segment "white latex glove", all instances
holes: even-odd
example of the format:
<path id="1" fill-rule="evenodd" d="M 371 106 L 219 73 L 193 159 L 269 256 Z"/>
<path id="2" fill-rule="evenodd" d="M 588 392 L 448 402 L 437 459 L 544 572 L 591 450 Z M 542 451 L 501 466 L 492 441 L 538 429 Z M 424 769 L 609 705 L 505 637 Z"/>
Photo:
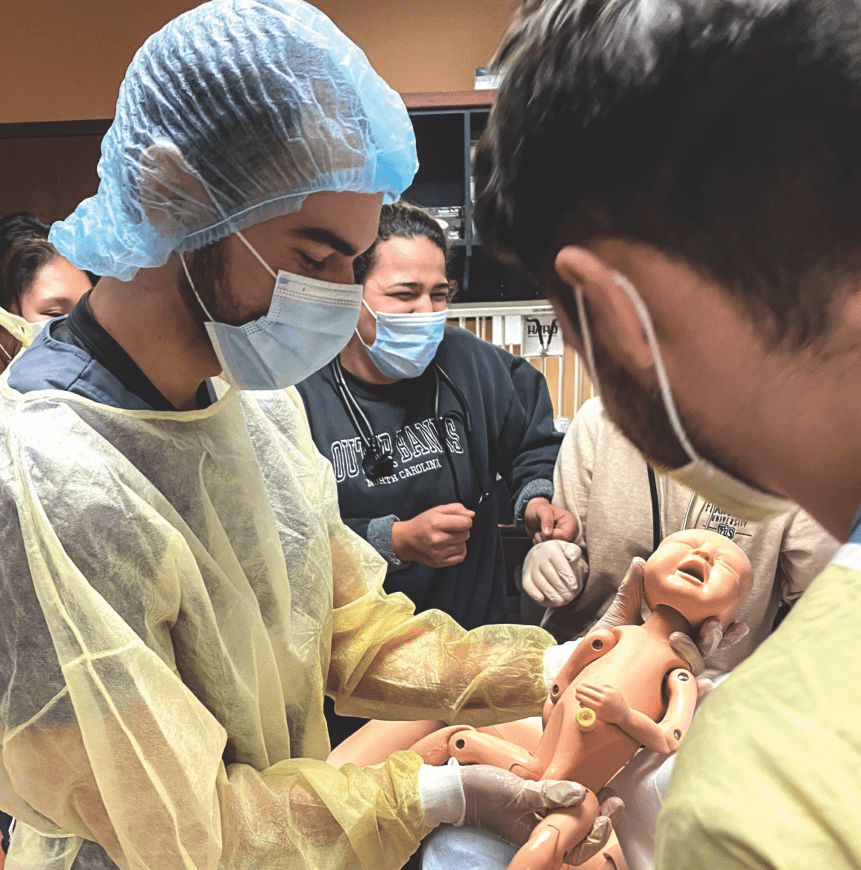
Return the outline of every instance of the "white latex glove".
<path id="1" fill-rule="evenodd" d="M 518 846 L 526 842 L 546 809 L 576 806 L 583 802 L 586 794 L 584 786 L 573 782 L 545 780 L 536 782 L 523 779 L 508 771 L 487 765 L 467 765 L 460 768 L 465 801 L 465 811 L 462 823 L 480 828 Z M 602 804 L 599 815 L 590 833 L 572 856 L 580 864 L 605 847 L 612 830 L 612 818 L 620 812 L 623 806 L 618 797 Z"/>
<path id="2" fill-rule="evenodd" d="M 748 625 L 734 621 L 723 633 L 719 620 L 714 616 L 704 622 L 696 638 L 692 639 L 682 632 L 673 632 L 669 639 L 674 650 L 687 661 L 693 674 L 698 677 L 705 668 L 704 660 L 717 651 L 729 648 L 744 638 L 748 633 Z M 628 624 L 638 625 L 642 623 L 643 579 L 644 559 L 635 556 L 628 571 L 607 611 L 595 625 L 592 630 L 604 628 L 609 629 Z M 698 681 L 700 696 L 709 689 Z"/>
<path id="3" fill-rule="evenodd" d="M 675 632 L 669 637 L 674 650 L 688 661 L 694 674 L 699 675 L 705 668 L 705 660 L 716 652 L 730 648 L 746 637 L 749 632 L 749 628 L 746 623 L 734 622 L 728 626 L 726 632 L 722 630 L 720 622 L 716 617 L 711 617 L 703 623 L 696 638 L 692 639 L 682 632 Z"/>
<path id="4" fill-rule="evenodd" d="M 581 558 L 581 548 L 575 544 L 555 538 L 535 545 L 528 551 L 522 567 L 521 576 L 522 589 L 535 601 L 545 607 L 557 607 L 572 601 L 582 589 L 582 581 L 573 568 Z"/>
<path id="5" fill-rule="evenodd" d="M 643 571 L 646 561 L 640 557 L 634 557 L 627 573 L 619 587 L 613 600 L 604 614 L 591 630 L 610 629 L 623 625 L 638 625 L 642 623 L 643 579 Z"/>

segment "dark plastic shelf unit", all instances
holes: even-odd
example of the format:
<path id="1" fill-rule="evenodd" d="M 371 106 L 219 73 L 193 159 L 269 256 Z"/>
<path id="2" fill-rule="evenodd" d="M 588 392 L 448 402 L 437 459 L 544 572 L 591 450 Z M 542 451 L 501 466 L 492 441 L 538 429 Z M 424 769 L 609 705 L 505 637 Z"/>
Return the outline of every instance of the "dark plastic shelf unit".
<path id="1" fill-rule="evenodd" d="M 473 225 L 473 191 L 472 187 L 474 147 L 486 125 L 495 93 L 489 89 L 446 93 L 402 94 L 414 125 L 419 161 L 419 169 L 413 183 L 403 195 L 407 199 L 428 208 L 462 208 L 462 222 L 455 238 L 451 238 L 450 277 L 457 281 L 460 289 L 457 302 L 524 300 L 538 298 L 537 290 L 526 277 L 497 263 L 482 247 Z"/>

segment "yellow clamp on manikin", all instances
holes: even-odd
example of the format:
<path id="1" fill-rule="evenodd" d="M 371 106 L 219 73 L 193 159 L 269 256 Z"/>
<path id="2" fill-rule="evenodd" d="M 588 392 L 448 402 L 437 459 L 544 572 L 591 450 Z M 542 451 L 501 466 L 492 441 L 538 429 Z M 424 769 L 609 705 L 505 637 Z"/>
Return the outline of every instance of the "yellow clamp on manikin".
<path id="1" fill-rule="evenodd" d="M 589 708 L 584 707 L 579 709 L 575 717 L 578 725 L 581 731 L 590 731 L 594 727 L 597 720 L 595 712 Z"/>

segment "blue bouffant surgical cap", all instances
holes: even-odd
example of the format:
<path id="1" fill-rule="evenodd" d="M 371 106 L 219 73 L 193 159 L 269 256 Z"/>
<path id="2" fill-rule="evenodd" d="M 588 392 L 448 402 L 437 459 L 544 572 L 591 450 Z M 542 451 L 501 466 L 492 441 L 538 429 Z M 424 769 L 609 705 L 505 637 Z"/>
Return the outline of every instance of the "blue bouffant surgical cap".
<path id="1" fill-rule="evenodd" d="M 81 203 L 69 218 L 54 225 L 49 239 L 72 264 L 100 275 L 129 280 L 139 268 L 162 266 L 174 250 L 191 251 L 262 221 L 297 211 L 307 195 L 322 191 L 383 192 L 385 203 L 395 201 L 410 183 L 417 168 L 414 132 L 401 98 L 373 70 L 364 54 L 320 11 L 300 0 L 211 0 L 175 19 L 147 40 L 132 61 L 120 89 L 114 122 L 103 140 L 98 172 L 101 181 L 97 195 Z"/>

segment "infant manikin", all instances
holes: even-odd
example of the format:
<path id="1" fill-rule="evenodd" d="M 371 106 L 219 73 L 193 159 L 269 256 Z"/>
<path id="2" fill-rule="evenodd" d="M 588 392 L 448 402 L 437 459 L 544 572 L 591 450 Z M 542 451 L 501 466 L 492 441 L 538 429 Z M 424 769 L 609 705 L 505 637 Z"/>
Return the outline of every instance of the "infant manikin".
<path id="1" fill-rule="evenodd" d="M 508 870 L 557 870 L 591 827 L 598 810 L 597 792 L 631 759 L 641 745 L 664 756 L 674 752 L 690 724 L 697 698 L 696 684 L 688 664 L 670 644 L 670 635 L 677 631 L 695 637 L 707 618 L 716 617 L 725 631 L 752 588 L 750 561 L 735 543 L 714 532 L 694 528 L 667 536 L 643 567 L 644 598 L 652 612 L 644 624 L 623 624 L 587 633 L 559 673 L 544 708 L 543 723 L 530 719 L 476 730 L 466 726 L 446 726 L 440 722 L 369 723 L 332 752 L 329 763 L 376 764 L 396 750 L 411 747 L 432 764 L 441 764 L 454 757 L 461 763 L 487 763 L 514 771 L 525 778 L 574 780 L 584 784 L 593 792 L 579 808 L 553 812 L 540 822 L 529 841 L 514 856 Z M 471 842 L 468 829 L 437 829 L 428 839 L 430 867 L 450 866 L 453 853 L 465 867 L 461 851 Z M 476 868 L 503 867 L 511 848 L 500 842 L 499 856 L 487 855 L 493 836 L 476 830 Z M 588 863 L 589 870 L 624 866 L 618 852 L 616 859 L 605 862 L 600 854 Z"/>
<path id="2" fill-rule="evenodd" d="M 465 726 L 451 726 L 439 730 L 412 746 L 428 763 L 439 764 L 454 756 L 461 763 L 483 763 L 505 768 L 529 779 L 571 780 L 583 783 L 592 792 L 580 807 L 554 811 L 541 821 L 509 865 L 509 870 L 559 870 L 568 854 L 590 830 L 598 812 L 597 792 L 628 762 L 641 745 L 661 754 L 673 753 L 690 725 L 697 699 L 696 682 L 688 664 L 672 647 L 669 635 L 678 631 L 694 636 L 708 617 L 718 618 L 724 631 L 749 593 L 753 579 L 748 557 L 731 541 L 712 531 L 693 529 L 669 535 L 644 565 L 644 596 L 651 613 L 643 625 L 625 625 L 594 631 L 585 636 L 560 672 L 544 707 L 542 736 L 532 752 L 517 743 Z"/>

